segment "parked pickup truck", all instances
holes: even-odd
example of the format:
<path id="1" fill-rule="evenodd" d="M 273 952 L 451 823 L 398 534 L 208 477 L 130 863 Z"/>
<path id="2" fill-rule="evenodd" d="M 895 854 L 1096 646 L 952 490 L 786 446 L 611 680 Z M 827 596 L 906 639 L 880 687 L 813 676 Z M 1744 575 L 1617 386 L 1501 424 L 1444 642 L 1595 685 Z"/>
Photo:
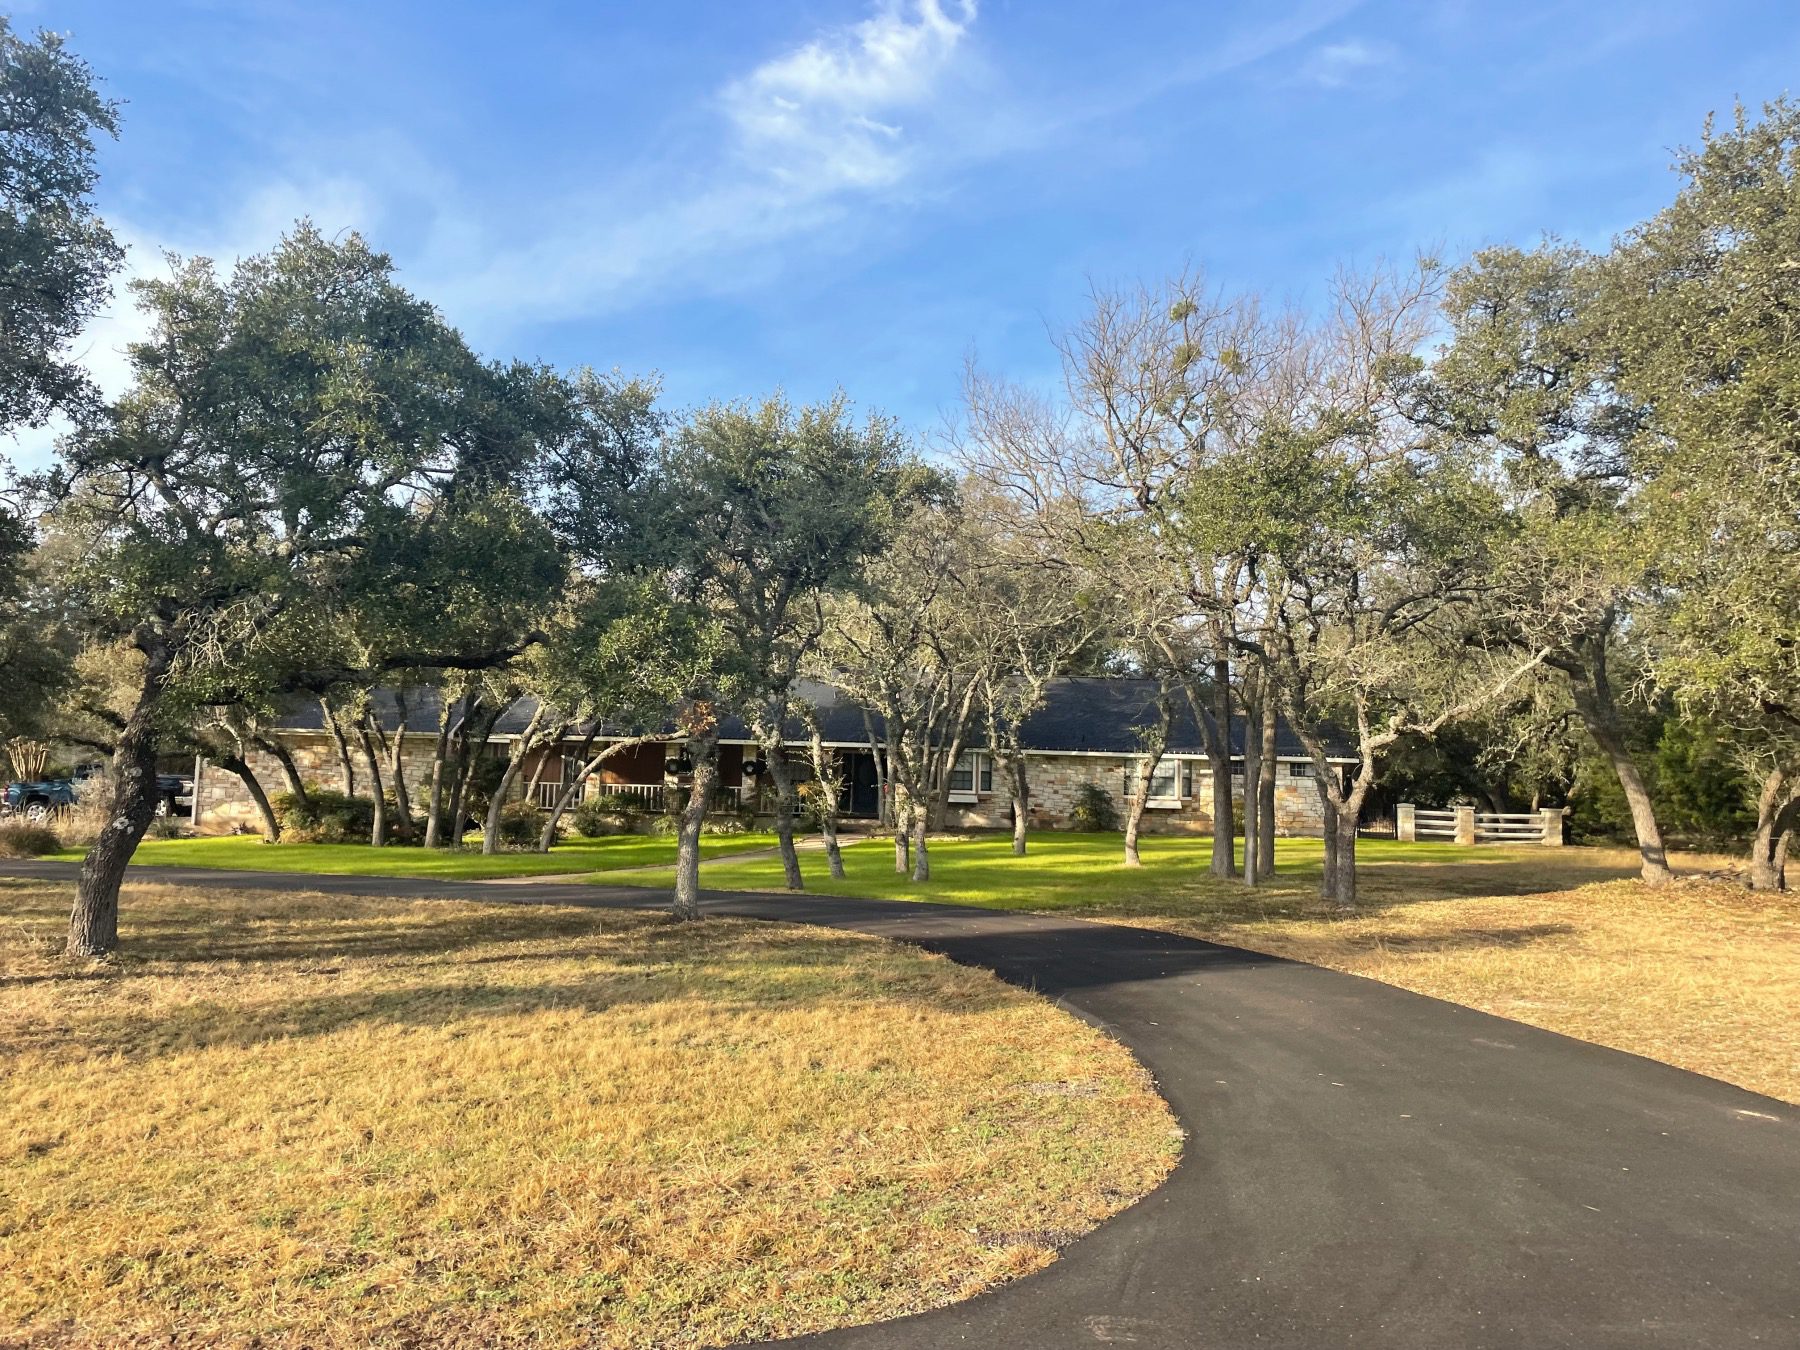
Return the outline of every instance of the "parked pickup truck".
<path id="1" fill-rule="evenodd" d="M 0 796 L 0 812 L 19 815 L 34 823 L 44 821 L 57 811 L 73 805 L 84 782 L 102 772 L 102 765 L 91 764 L 78 767 L 70 776 L 30 782 L 8 782 Z M 177 809 L 192 801 L 192 778 L 174 774 L 159 774 L 157 816 L 162 817 L 174 814 Z"/>

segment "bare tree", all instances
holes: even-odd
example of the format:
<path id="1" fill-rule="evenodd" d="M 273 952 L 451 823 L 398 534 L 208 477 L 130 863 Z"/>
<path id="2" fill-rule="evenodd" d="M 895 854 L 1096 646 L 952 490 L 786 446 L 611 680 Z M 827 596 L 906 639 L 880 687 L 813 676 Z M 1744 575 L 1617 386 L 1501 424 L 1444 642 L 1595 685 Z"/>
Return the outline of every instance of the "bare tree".
<path id="1" fill-rule="evenodd" d="M 928 831 L 941 817 L 952 771 L 964 748 L 984 684 L 989 645 L 970 642 L 969 616 L 962 606 L 962 580 L 972 572 L 971 543 L 962 514 L 952 505 L 933 504 L 915 509 L 886 552 L 869 566 L 863 596 L 842 598 L 831 609 L 818 661 L 820 677 L 883 718 L 883 762 L 892 802 L 897 870 L 909 860 L 914 881 L 930 878 Z"/>

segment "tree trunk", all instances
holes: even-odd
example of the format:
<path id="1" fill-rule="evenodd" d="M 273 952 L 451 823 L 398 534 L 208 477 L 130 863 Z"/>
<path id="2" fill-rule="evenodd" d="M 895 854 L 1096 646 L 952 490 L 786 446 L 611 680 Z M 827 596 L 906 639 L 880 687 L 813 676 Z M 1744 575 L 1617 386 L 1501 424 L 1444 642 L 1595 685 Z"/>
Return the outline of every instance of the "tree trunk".
<path id="1" fill-rule="evenodd" d="M 449 826 L 453 835 L 452 847 L 461 847 L 463 827 L 469 806 L 469 792 L 476 769 L 477 758 L 476 749 L 477 743 L 484 752 L 491 737 L 493 727 L 511 704 L 511 700 L 503 700 L 464 717 L 461 728 L 457 756 L 455 764 Z"/>
<path id="2" fill-rule="evenodd" d="M 559 723 L 545 739 L 525 789 L 524 799 L 535 803 L 547 768 L 553 757 L 552 748 L 561 744 L 569 729 L 570 722 Z M 555 755 L 558 761 L 560 767 L 561 755 Z"/>
<path id="3" fill-rule="evenodd" d="M 1254 699 L 1247 699 L 1245 713 L 1245 765 L 1244 835 L 1242 877 L 1247 886 L 1255 887 L 1260 881 L 1259 839 L 1261 816 L 1260 788 L 1262 764 L 1262 741 L 1260 733 L 1260 709 L 1261 695 Z"/>
<path id="4" fill-rule="evenodd" d="M 581 743 L 576 758 L 583 766 L 572 780 L 565 782 L 552 809 L 549 813 L 539 839 L 538 852 L 549 853 L 556 840 L 562 817 L 575 801 L 588 777 L 598 767 L 599 759 L 591 763 L 586 759 L 598 733 L 599 723 L 597 718 Z M 617 747 L 607 747 L 609 751 Z"/>
<path id="5" fill-rule="evenodd" d="M 534 743 L 543 718 L 544 706 L 541 701 L 520 737 L 513 744 L 514 748 L 491 797 L 485 817 L 481 851 L 485 856 L 498 853 L 501 818 L 506 804 L 507 796 L 523 765 L 525 756 L 536 748 Z"/>
<path id="6" fill-rule="evenodd" d="M 395 694 L 397 724 L 391 740 L 387 743 L 388 759 L 388 776 L 395 800 L 394 838 L 410 843 L 413 837 L 410 795 L 405 780 L 403 755 L 408 709 L 403 691 L 396 689 Z"/>
<path id="7" fill-rule="evenodd" d="M 137 698 L 116 743 L 112 763 L 112 778 L 105 822 L 82 864 L 66 944 L 67 955 L 74 957 L 102 957 L 117 947 L 119 892 L 128 862 L 155 815 L 158 801 L 155 721 L 174 651 L 160 641 L 148 651 Z"/>
<path id="8" fill-rule="evenodd" d="M 939 741 L 939 750 L 934 757 L 930 752 L 920 755 L 920 760 L 933 766 L 930 772 L 923 774 L 921 786 L 928 804 L 927 814 L 930 825 L 935 828 L 947 828 L 950 805 L 950 775 L 966 747 L 968 726 L 974 701 L 975 684 L 971 681 L 951 724 L 946 728 L 947 734 Z M 928 730 L 925 735 L 925 746 L 930 747 L 930 734 Z"/>
<path id="9" fill-rule="evenodd" d="M 1012 824 L 1013 830 L 1012 851 L 1015 856 L 1025 856 L 1027 852 L 1027 835 L 1029 816 L 1030 794 L 1028 768 L 1022 748 L 1015 746 L 1009 754 L 1007 769 L 1008 778 L 1012 785 Z"/>
<path id="10" fill-rule="evenodd" d="M 1169 691 L 1165 689 L 1160 691 L 1156 703 L 1156 723 L 1144 733 L 1142 749 L 1136 768 L 1136 791 L 1130 795 L 1124 833 L 1124 866 L 1139 867 L 1139 834 L 1156 768 L 1166 748 L 1170 720 Z"/>
<path id="11" fill-rule="evenodd" d="M 1336 869 L 1338 838 L 1337 831 L 1338 811 L 1321 780 L 1318 789 L 1322 805 L 1322 834 L 1324 849 L 1321 897 L 1329 902 L 1334 899 L 1336 887 Z"/>
<path id="12" fill-rule="evenodd" d="M 838 834 L 840 798 L 844 783 L 840 763 L 832 752 L 825 749 L 820 728 L 815 718 L 809 715 L 810 750 L 813 775 L 819 794 L 818 816 L 830 877 L 843 880 L 845 873 Z"/>
<path id="13" fill-rule="evenodd" d="M 273 843 L 279 840 L 282 831 L 267 794 L 247 760 L 237 755 L 214 756 L 214 761 L 221 767 L 235 774 L 243 783 L 263 822 L 263 830 L 267 841 Z"/>
<path id="14" fill-rule="evenodd" d="M 1278 709 L 1274 691 L 1265 684 L 1260 732 L 1262 772 L 1259 781 L 1258 873 L 1263 879 L 1275 874 L 1276 802 L 1278 763 L 1277 715 Z"/>
<path id="15" fill-rule="evenodd" d="M 672 911 L 677 920 L 690 921 L 699 918 L 699 889 L 700 833 L 717 787 L 718 776 L 716 727 L 689 737 L 686 742 L 686 752 L 693 765 L 692 784 L 688 799 L 679 816 L 675 886 Z"/>
<path id="16" fill-rule="evenodd" d="M 386 807 L 384 787 L 381 778 L 379 757 L 374 737 L 367 724 L 361 729 L 361 738 L 371 779 L 372 821 L 370 842 L 372 847 L 379 848 L 384 847 L 386 842 Z"/>
<path id="17" fill-rule="evenodd" d="M 1334 800 L 1334 789 L 1328 786 L 1327 771 L 1321 772 L 1318 782 L 1324 818 L 1325 867 L 1321 882 L 1321 897 L 1340 911 L 1354 911 L 1357 905 L 1356 849 L 1361 810 L 1374 780 L 1371 776 L 1361 775 L 1347 795 L 1336 789 L 1339 798 Z"/>
<path id="18" fill-rule="evenodd" d="M 446 846 L 459 849 L 462 845 L 466 812 L 465 801 L 471 771 L 470 718 L 465 716 L 459 728 L 451 764 L 451 782 L 450 801 L 446 809 L 445 828 L 449 835 Z"/>
<path id="19" fill-rule="evenodd" d="M 1136 771 L 1136 791 L 1129 796 L 1124 827 L 1124 865 L 1128 867 L 1140 867 L 1139 837 L 1143 816 L 1147 807 L 1148 791 L 1154 774 L 1155 760 L 1148 756 L 1140 757 L 1139 765 Z"/>
<path id="20" fill-rule="evenodd" d="M 1758 799 L 1757 826 L 1751 845 L 1749 883 L 1753 890 L 1778 891 L 1785 888 L 1784 866 L 1787 834 L 1793 829 L 1795 815 L 1800 815 L 1800 798 L 1793 797 L 1794 787 L 1784 769 L 1776 768 L 1766 776 Z"/>
<path id="21" fill-rule="evenodd" d="M 428 808 L 424 845 L 429 849 L 440 847 L 441 840 L 443 805 L 443 774 L 455 723 L 454 709 L 461 702 L 460 698 L 441 705 L 438 731 L 435 739 L 428 797 Z"/>
<path id="22" fill-rule="evenodd" d="M 320 698 L 319 703 L 326 725 L 334 740 L 340 763 L 342 790 L 346 797 L 354 797 L 356 792 L 356 771 L 348 739 L 335 711 L 326 698 Z"/>
<path id="23" fill-rule="evenodd" d="M 309 801 L 308 791 L 289 748 L 278 736 L 257 736 L 251 742 L 275 759 L 282 774 L 287 791 L 297 803 L 303 806 Z"/>
<path id="24" fill-rule="evenodd" d="M 1229 659 L 1215 659 L 1213 670 L 1213 718 L 1216 728 L 1216 744 L 1209 755 L 1213 774 L 1212 798 L 1213 840 L 1211 856 L 1211 875 L 1229 879 L 1235 872 L 1234 840 L 1235 827 L 1232 786 L 1231 725 L 1232 718 Z"/>
<path id="25" fill-rule="evenodd" d="M 1357 909 L 1357 887 L 1356 856 L 1358 823 L 1360 812 L 1359 805 L 1348 802 L 1333 813 L 1334 845 L 1332 849 L 1331 888 L 1328 899 L 1340 911 L 1351 912 Z"/>
<path id="26" fill-rule="evenodd" d="M 914 882 L 924 882 L 930 879 L 930 869 L 927 838 L 928 826 L 928 811 L 914 809 L 912 827 L 913 839 L 913 866 L 911 878 Z"/>
<path id="27" fill-rule="evenodd" d="M 891 827 L 894 823 L 892 816 L 892 804 L 889 800 L 887 766 L 882 746 L 877 742 L 870 716 L 865 709 L 862 717 L 875 774 L 875 784 L 877 803 L 877 824 L 882 827 Z"/>
<path id="28" fill-rule="evenodd" d="M 891 776 L 892 760 L 888 779 L 891 794 L 890 813 L 895 852 L 894 867 L 896 874 L 907 875 L 911 870 L 911 818 L 913 809 L 910 803 L 901 801 L 902 791 Z"/>
<path id="29" fill-rule="evenodd" d="M 775 787 L 775 825 L 786 890 L 803 891 L 803 881 L 794 840 L 796 797 L 792 772 L 778 739 L 772 746 L 765 740 L 762 747 L 766 765 Z"/>
<path id="30" fill-rule="evenodd" d="M 1610 761 L 1630 809 L 1641 858 L 1640 876 L 1647 884 L 1662 884 L 1672 879 L 1654 806 L 1621 730 L 1605 664 L 1604 635 L 1593 640 L 1593 649 L 1585 660 L 1569 659 L 1557 663 L 1570 678 L 1570 690 L 1577 710 L 1592 738 Z"/>

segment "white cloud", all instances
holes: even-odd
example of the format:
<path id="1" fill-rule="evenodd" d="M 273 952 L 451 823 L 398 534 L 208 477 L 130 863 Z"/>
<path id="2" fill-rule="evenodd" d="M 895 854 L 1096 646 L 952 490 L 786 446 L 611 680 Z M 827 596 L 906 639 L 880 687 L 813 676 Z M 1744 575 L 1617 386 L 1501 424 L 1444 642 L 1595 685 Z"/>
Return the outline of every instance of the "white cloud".
<path id="1" fill-rule="evenodd" d="M 977 13 L 973 0 L 916 0 L 906 7 L 891 1 L 871 17 L 843 31 L 821 36 L 756 68 L 724 90 L 722 103 L 735 129 L 747 165 L 806 195 L 888 186 L 906 175 L 911 148 L 904 123 L 893 119 L 931 105 Z"/>
<path id="2" fill-rule="evenodd" d="M 471 321 L 479 337 L 503 335 L 511 319 L 547 320 L 590 314 L 633 302 L 678 278 L 687 292 L 730 289 L 764 277 L 779 263 L 769 253 L 780 242 L 832 232 L 835 246 L 850 246 L 849 223 L 859 202 L 896 194 L 959 153 L 943 133 L 953 110 L 968 111 L 957 78 L 977 9 L 975 0 L 889 0 L 863 21 L 813 37 L 729 81 L 719 90 L 713 105 L 729 133 L 725 151 L 695 188 L 689 179 L 674 187 L 653 172 L 623 191 L 619 183 L 565 203 L 553 215 L 567 223 L 527 243 L 432 257 L 422 269 L 451 319 Z M 644 210 L 620 212 L 620 199 L 651 202 Z"/>
<path id="3" fill-rule="evenodd" d="M 1315 50 L 1302 65 L 1299 73 L 1303 79 L 1327 89 L 1340 89 L 1363 83 L 1372 76 L 1395 65 L 1397 58 L 1394 48 L 1384 43 L 1372 43 L 1357 39 L 1351 39 L 1325 45 Z"/>

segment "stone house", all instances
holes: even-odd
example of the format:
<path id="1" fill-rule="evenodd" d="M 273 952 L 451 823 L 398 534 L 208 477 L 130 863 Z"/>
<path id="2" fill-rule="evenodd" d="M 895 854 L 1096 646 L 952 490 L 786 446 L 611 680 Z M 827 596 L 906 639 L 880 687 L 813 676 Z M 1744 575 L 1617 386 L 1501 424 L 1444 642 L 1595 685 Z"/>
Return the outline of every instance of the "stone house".
<path id="1" fill-rule="evenodd" d="M 1134 788 L 1143 730 L 1153 720 L 1154 681 L 1118 678 L 1070 678 L 1051 683 L 1042 707 L 1023 724 L 1034 827 L 1067 828 L 1081 788 L 1091 783 L 1108 792 L 1122 812 Z M 839 807 L 848 822 L 876 820 L 880 813 L 882 720 L 824 686 L 807 684 L 799 691 L 812 705 L 826 744 L 838 756 L 844 783 Z M 1211 774 L 1198 727 L 1183 701 L 1172 716 L 1166 749 L 1153 776 L 1142 828 L 1148 832 L 1210 831 Z M 375 694 L 376 720 L 389 736 L 401 734 L 401 765 L 415 804 L 425 801 L 442 710 L 435 689 L 410 690 L 403 712 L 388 690 Z M 1002 828 L 1010 824 L 1010 806 L 989 746 L 975 745 L 963 753 L 951 777 L 946 825 L 954 829 Z M 621 751 L 578 787 L 577 798 L 600 793 L 631 796 L 651 812 L 661 809 L 666 788 L 680 779 L 668 770 L 679 745 L 653 742 Z M 1284 723 L 1277 734 L 1276 819 L 1278 833 L 1317 836 L 1323 819 L 1313 760 Z M 341 787 L 342 760 L 337 741 L 317 704 L 298 705 L 274 730 L 306 782 Z M 721 807 L 759 812 L 768 806 L 767 781 L 744 769 L 758 754 L 746 726 L 728 717 L 720 728 Z M 240 778 L 203 765 L 196 784 L 196 824 L 206 832 L 255 828 L 256 813 Z M 581 769 L 581 729 L 525 762 L 513 795 L 532 792 L 537 805 L 549 809 Z M 498 719 L 482 753 L 505 759 L 531 719 L 535 705 L 522 699 Z M 280 791 L 283 771 L 273 756 L 256 749 L 247 758 L 268 792 Z M 1234 793 L 1241 804 L 1244 724 L 1233 719 Z M 803 766 L 809 753 L 799 726 L 793 728 L 789 754 Z M 1354 759 L 1336 746 L 1329 757 L 1334 770 Z M 366 766 L 356 749 L 358 787 L 366 791 Z M 596 737 L 595 748 L 628 733 Z"/>

